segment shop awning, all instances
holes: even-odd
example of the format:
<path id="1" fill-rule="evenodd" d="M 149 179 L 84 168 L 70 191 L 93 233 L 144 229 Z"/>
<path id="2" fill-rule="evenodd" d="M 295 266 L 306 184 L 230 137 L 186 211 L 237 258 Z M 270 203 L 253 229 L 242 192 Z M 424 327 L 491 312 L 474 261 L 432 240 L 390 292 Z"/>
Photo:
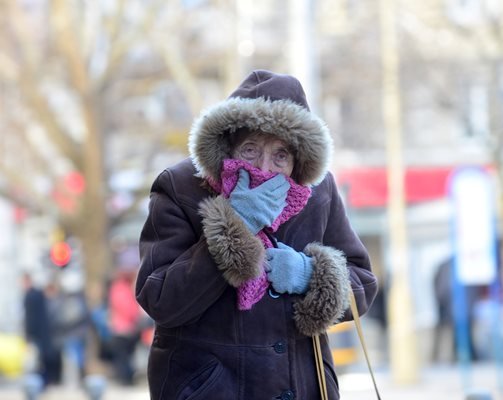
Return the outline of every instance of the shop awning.
<path id="1" fill-rule="evenodd" d="M 375 168 L 362 168 L 344 169 L 337 172 L 336 176 L 336 180 L 340 189 L 345 195 L 348 206 L 353 208 L 382 207 L 386 206 L 388 197 L 387 170 L 383 167 L 377 167 Z M 450 175 L 456 167 L 410 167 L 405 170 L 405 196 L 407 204 L 412 204 L 416 203 L 436 200 L 445 197 L 447 193 L 447 182 Z"/>

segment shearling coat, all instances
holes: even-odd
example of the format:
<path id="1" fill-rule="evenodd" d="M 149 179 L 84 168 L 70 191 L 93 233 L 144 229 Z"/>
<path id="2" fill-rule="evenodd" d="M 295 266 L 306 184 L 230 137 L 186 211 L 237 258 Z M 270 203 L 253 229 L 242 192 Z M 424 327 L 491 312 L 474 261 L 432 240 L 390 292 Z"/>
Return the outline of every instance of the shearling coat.
<path id="1" fill-rule="evenodd" d="M 320 332 L 329 399 L 339 399 L 339 392 L 325 330 L 330 324 L 352 318 L 348 308 L 349 289 L 354 292 L 360 314 L 365 313 L 375 297 L 377 286 L 366 250 L 351 227 L 332 175 L 327 172 L 331 143 L 329 132 L 322 122 L 310 113 L 300 84 L 292 77 L 260 71 L 251 74 L 231 98 L 202 115 L 195 123 L 191 132 L 191 158 L 161 172 L 152 187 L 149 214 L 140 238 L 141 267 L 137 283 L 137 300 L 156 322 L 156 331 L 149 359 L 148 380 L 152 399 L 288 400 L 293 399 L 312 400 L 320 398 L 311 336 Z M 312 194 L 304 209 L 274 232 L 274 238 L 313 258 L 313 272 L 307 293 L 300 295 L 279 294 L 271 290 L 250 310 L 240 311 L 237 306 L 237 286 L 258 275 L 264 261 L 263 243 L 249 231 L 225 199 L 210 191 L 204 183 L 206 178 L 218 179 L 222 160 L 230 156 L 226 135 L 243 126 L 273 134 L 294 146 L 298 182 L 312 186 Z M 279 98 L 272 98 L 269 93 L 280 94 Z"/>

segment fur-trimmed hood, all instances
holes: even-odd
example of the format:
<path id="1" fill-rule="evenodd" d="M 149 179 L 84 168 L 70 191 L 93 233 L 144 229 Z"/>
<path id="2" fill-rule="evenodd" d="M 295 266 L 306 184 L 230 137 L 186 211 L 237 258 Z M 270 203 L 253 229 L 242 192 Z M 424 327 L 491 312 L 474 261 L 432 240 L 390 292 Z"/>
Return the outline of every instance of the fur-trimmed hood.
<path id="1" fill-rule="evenodd" d="M 252 72 L 227 99 L 203 112 L 194 122 L 189 135 L 189 149 L 192 161 L 201 177 L 219 179 L 223 160 L 230 157 L 230 148 L 229 137 L 241 128 L 272 134 L 289 144 L 294 151 L 296 179 L 301 185 L 315 185 L 322 181 L 331 163 L 332 149 L 332 139 L 326 124 L 310 111 L 300 82 L 292 76 L 272 73 L 263 69 Z"/>

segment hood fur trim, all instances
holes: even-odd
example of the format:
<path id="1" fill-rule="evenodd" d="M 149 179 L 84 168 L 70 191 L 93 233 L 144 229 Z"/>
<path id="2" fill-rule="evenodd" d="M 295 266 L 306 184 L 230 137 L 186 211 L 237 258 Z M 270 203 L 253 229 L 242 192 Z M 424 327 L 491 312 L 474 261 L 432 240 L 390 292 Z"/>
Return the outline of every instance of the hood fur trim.
<path id="1" fill-rule="evenodd" d="M 342 251 L 315 243 L 311 243 L 304 250 L 305 254 L 313 257 L 313 272 L 310 283 L 310 287 L 304 298 L 298 301 L 294 305 L 294 320 L 299 331 L 305 335 L 310 336 L 324 332 L 330 325 L 334 323 L 342 317 L 349 306 L 349 292 L 351 288 L 346 259 Z"/>
<path id="2" fill-rule="evenodd" d="M 222 196 L 205 199 L 200 205 L 200 214 L 203 218 L 202 223 L 209 251 L 223 275 L 230 285 L 237 287 L 249 280 L 258 277 L 262 271 L 261 267 L 264 259 L 265 253 L 264 247 L 260 239 L 253 235 Z"/>
<path id="3" fill-rule="evenodd" d="M 289 100 L 281 100 L 271 101 L 261 97 L 255 99 L 237 98 L 228 99 L 203 112 L 201 116 L 195 120 L 189 135 L 189 151 L 193 162 L 200 176 L 204 178 L 210 177 L 219 180 L 223 160 L 230 157 L 230 145 L 228 139 L 237 129 L 245 127 L 253 131 L 257 130 L 274 135 L 289 144 L 294 150 L 297 182 L 302 185 L 314 185 L 321 182 L 329 168 L 331 162 L 333 142 L 329 131 L 325 123 L 311 112 Z"/>

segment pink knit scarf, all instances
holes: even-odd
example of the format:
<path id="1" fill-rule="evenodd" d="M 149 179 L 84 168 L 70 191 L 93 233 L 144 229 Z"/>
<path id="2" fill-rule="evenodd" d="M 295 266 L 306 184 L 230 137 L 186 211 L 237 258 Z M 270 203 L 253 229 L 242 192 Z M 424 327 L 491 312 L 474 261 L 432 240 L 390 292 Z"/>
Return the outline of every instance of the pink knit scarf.
<path id="1" fill-rule="evenodd" d="M 276 173 L 264 172 L 254 167 L 245 161 L 233 159 L 225 159 L 223 163 L 221 178 L 222 179 L 218 182 L 208 177 L 208 182 L 215 192 L 222 194 L 227 199 L 237 183 L 239 175 L 239 169 L 243 168 L 250 174 L 250 187 L 254 188 L 278 174 Z M 257 234 L 266 249 L 274 246 L 265 232 L 265 230 L 272 233 L 277 231 L 280 225 L 299 213 L 305 206 L 311 194 L 311 190 L 309 187 L 300 185 L 294 182 L 291 178 L 287 177 L 290 184 L 290 188 L 287 194 L 286 205 L 284 209 L 271 226 L 263 229 Z M 238 309 L 243 310 L 248 310 L 261 299 L 268 289 L 269 283 L 264 269 L 262 265 L 261 275 L 257 278 L 251 279 L 245 282 L 237 289 L 238 293 Z"/>

